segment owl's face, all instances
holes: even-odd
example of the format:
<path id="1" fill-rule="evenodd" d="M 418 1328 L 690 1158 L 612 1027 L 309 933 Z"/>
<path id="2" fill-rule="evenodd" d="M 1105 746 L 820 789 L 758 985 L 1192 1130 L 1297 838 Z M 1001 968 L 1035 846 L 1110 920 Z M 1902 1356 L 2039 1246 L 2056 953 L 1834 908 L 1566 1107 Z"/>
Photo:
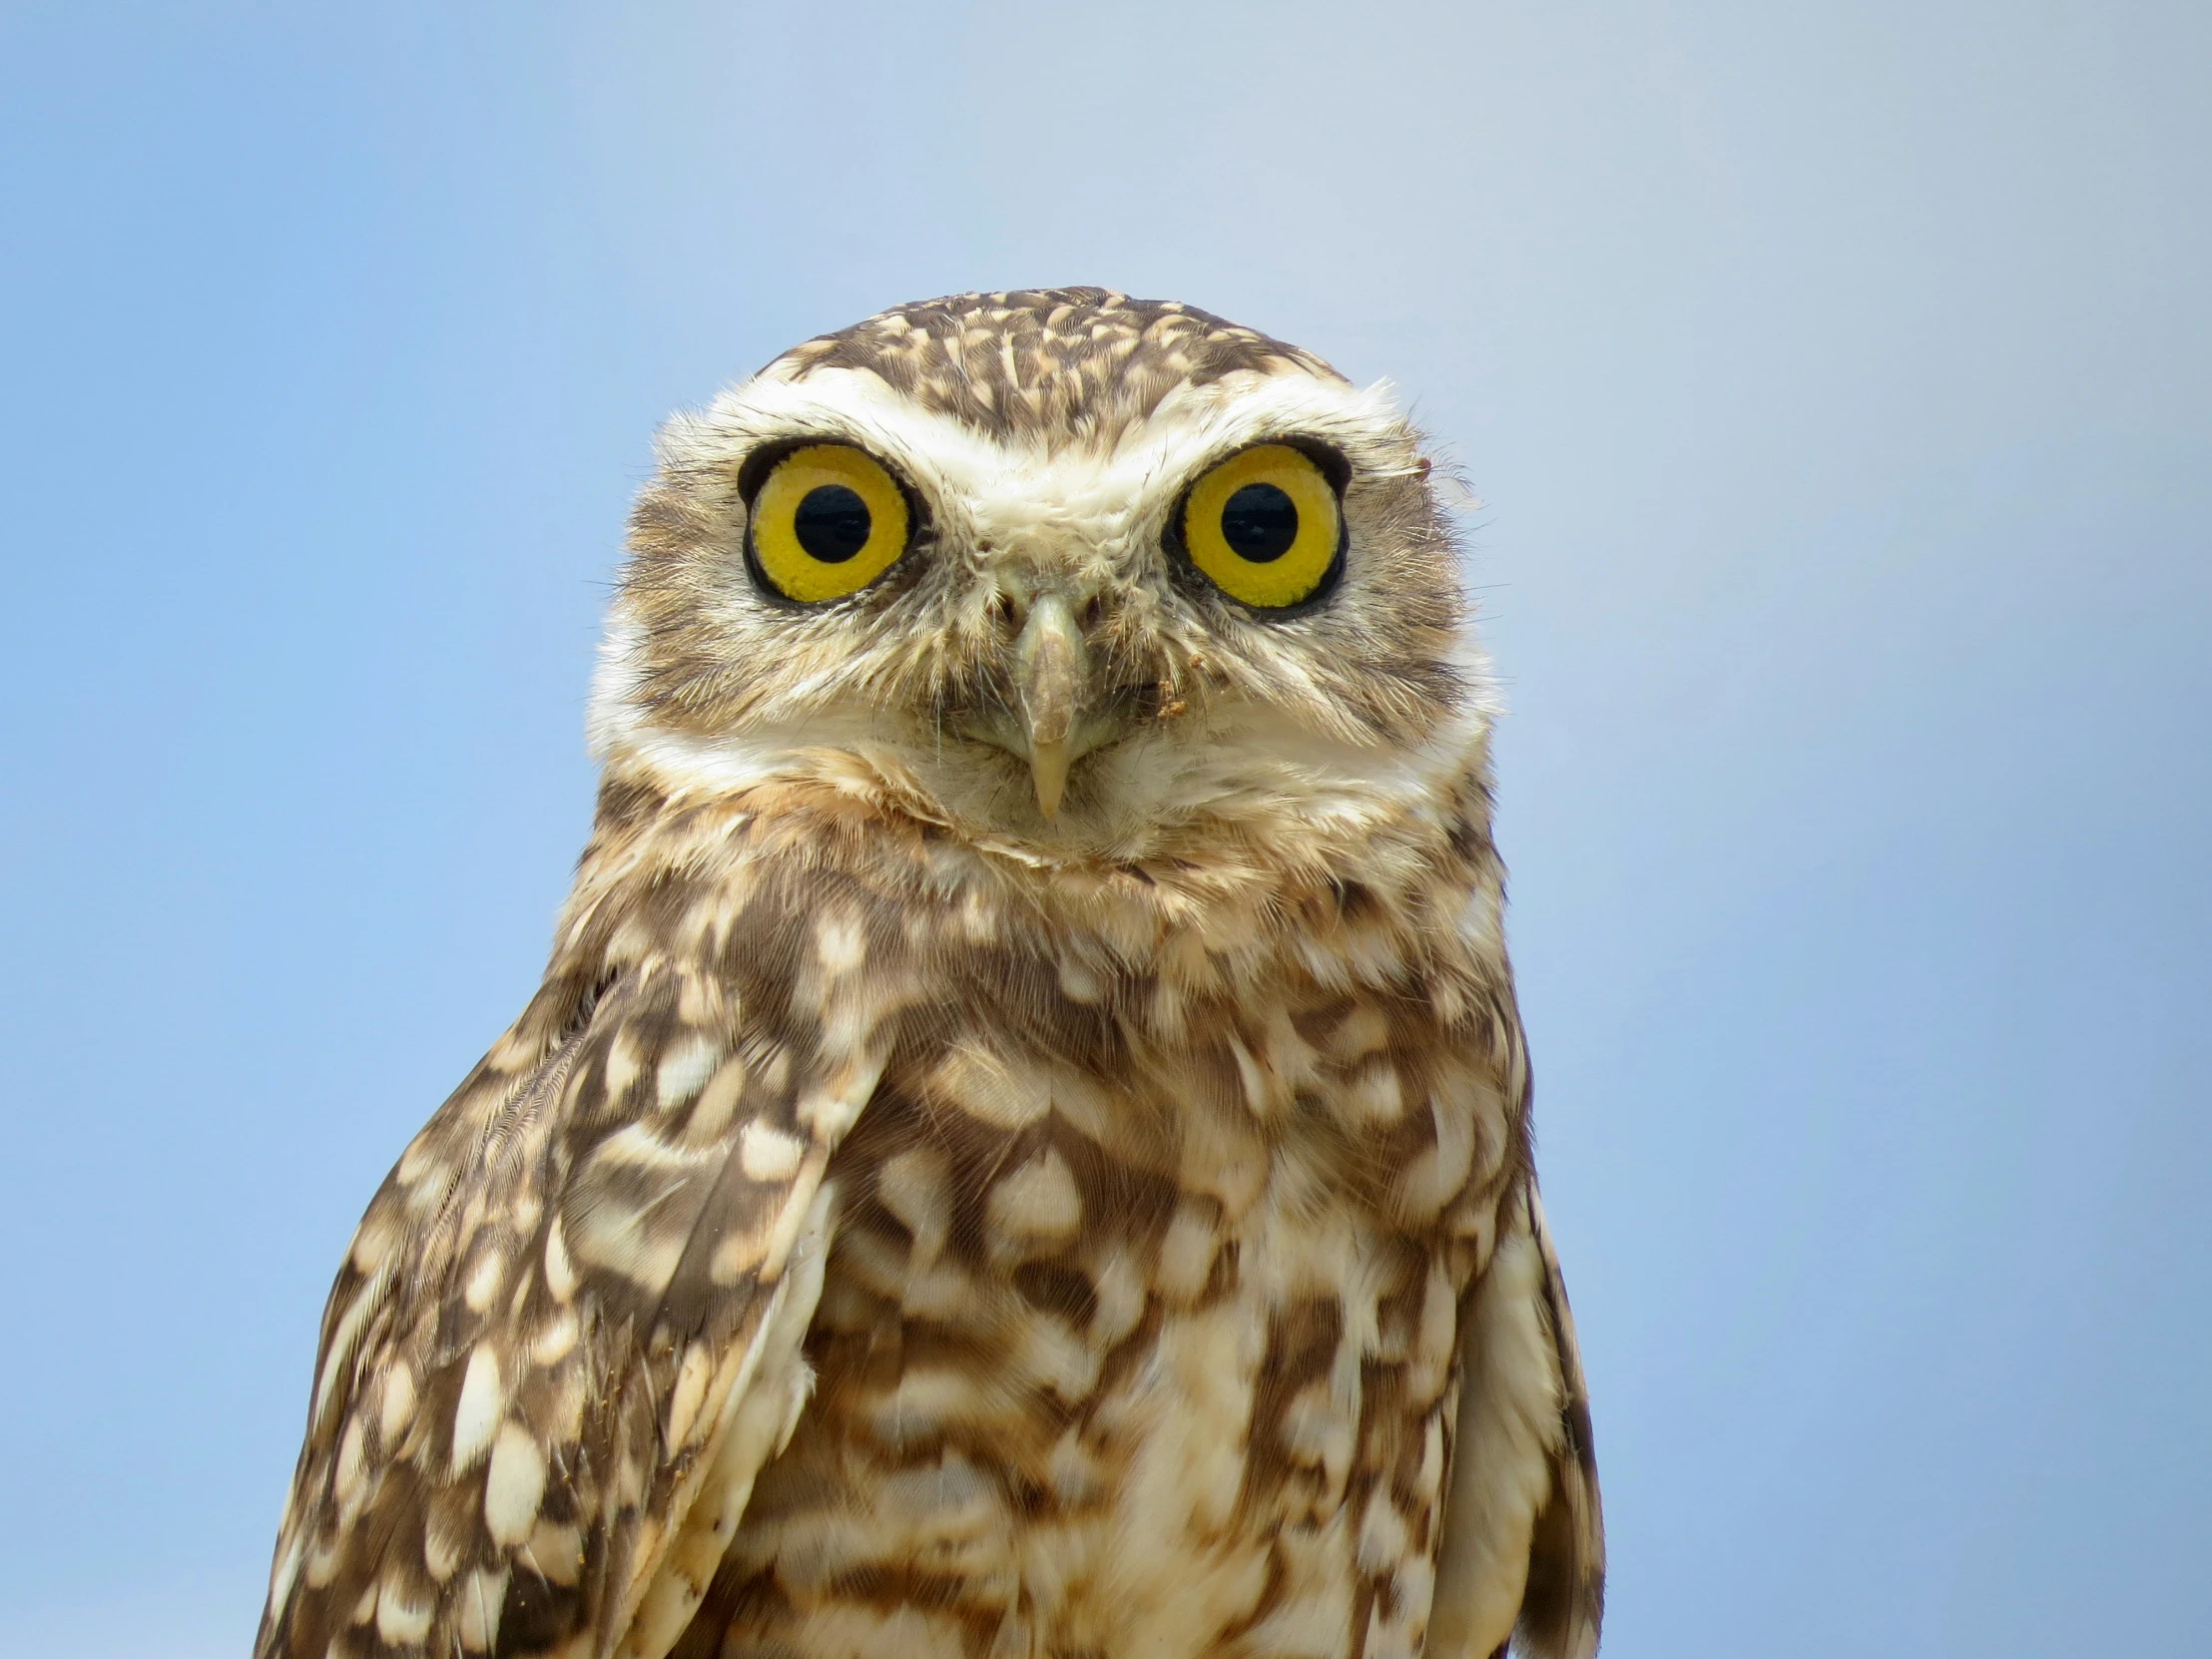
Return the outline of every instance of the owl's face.
<path id="1" fill-rule="evenodd" d="M 1077 289 L 966 296 L 900 308 L 799 348 L 663 434 L 661 472 L 642 496 L 594 702 L 595 739 L 613 764 L 644 769 L 677 795 L 799 782 L 863 796 L 973 840 L 1041 856 L 1133 858 L 1250 833 L 1290 813 L 1320 828 L 1414 801 L 1472 765 L 1484 731 L 1479 665 L 1462 635 L 1460 580 L 1415 434 L 1380 390 L 1362 392 L 1310 355 L 1189 308 Z"/>

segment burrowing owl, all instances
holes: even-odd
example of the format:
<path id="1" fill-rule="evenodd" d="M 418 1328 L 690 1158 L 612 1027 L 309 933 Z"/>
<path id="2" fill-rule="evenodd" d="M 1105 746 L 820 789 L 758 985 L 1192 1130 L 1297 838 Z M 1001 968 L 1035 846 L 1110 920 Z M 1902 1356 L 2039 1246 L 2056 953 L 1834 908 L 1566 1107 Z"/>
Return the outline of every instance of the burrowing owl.
<path id="1" fill-rule="evenodd" d="M 1500 870 L 1489 832 L 1486 685 L 1419 438 L 1381 389 L 1360 391 L 1311 354 L 1191 307 L 1080 288 L 965 295 L 901 307 L 801 346 L 665 434 L 605 643 L 591 724 L 606 767 L 595 824 L 540 992 L 409 1147 L 367 1210 L 333 1290 L 258 1651 L 262 1656 L 523 1654 L 928 1659 L 932 1656 L 1490 1655 L 1516 1631 L 1529 1654 L 1588 1655 L 1597 1641 L 1603 1553 L 1583 1381 L 1530 1165 L 1525 1055 L 1500 928 Z"/>

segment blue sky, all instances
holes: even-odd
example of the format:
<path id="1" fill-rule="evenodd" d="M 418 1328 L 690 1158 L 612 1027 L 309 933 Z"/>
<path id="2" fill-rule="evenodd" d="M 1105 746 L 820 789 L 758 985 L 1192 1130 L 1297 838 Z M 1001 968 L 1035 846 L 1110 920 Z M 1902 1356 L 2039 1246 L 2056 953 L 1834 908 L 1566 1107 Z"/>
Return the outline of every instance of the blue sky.
<path id="1" fill-rule="evenodd" d="M 2212 112 L 2201 6 L 1959 0 L 1853 4 L 881 6 L 78 4 L 0 8 L 0 297 L 6 312 L 7 813 L 0 1328 L 0 1653 L 90 1656 L 243 1652 L 301 1423 L 316 1314 L 351 1223 L 399 1147 L 527 996 L 590 809 L 580 718 L 595 626 L 655 423 L 799 340 L 898 300 L 968 287 L 1089 280 L 1197 302 L 1397 383 L 1488 504 L 1469 519 L 1472 568 L 1512 710 L 1499 744 L 1514 942 L 1536 1061 L 1541 1160 L 1591 1366 L 1614 1559 L 1610 1655 L 2026 1656 L 2188 1650 L 2212 1531 Z"/>

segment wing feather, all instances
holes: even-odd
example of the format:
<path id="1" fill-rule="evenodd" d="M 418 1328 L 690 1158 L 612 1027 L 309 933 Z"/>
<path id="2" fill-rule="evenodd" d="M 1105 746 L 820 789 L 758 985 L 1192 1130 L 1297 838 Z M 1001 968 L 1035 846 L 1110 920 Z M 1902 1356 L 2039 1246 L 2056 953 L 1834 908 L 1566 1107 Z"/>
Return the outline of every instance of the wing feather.
<path id="1" fill-rule="evenodd" d="M 1500 1239 L 1470 1301 L 1461 1340 L 1462 1369 L 1451 1477 L 1442 1524 L 1427 1651 L 1444 1659 L 1488 1659 L 1515 1637 L 1529 1659 L 1587 1659 L 1595 1653 L 1602 1618 L 1604 1563 L 1602 1522 L 1586 1386 L 1560 1269 L 1532 1177 L 1521 1193 L 1504 1200 Z"/>
<path id="2" fill-rule="evenodd" d="M 310 1414 L 256 1651 L 260 1659 L 495 1653 L 660 1656 L 681 1635 L 761 1464 L 788 1434 L 809 1382 L 800 1348 L 819 1293 L 831 1207 L 827 1162 L 882 1067 L 880 1044 L 848 1019 L 834 1046 L 773 996 L 739 1008 L 725 977 L 659 959 L 620 975 L 584 1010 L 534 1007 L 418 1135 L 365 1213 L 327 1306 Z"/>

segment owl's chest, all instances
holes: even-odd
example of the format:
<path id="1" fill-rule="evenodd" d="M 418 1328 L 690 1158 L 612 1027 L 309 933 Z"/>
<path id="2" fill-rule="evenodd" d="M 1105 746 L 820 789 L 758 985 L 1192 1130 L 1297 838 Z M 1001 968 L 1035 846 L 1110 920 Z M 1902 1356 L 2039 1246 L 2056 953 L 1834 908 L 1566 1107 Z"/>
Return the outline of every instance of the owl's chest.
<path id="1" fill-rule="evenodd" d="M 818 1385 L 791 1445 L 763 1474 L 721 1580 L 728 1653 L 779 1643 L 800 1654 L 1123 1653 L 1411 1653 L 1418 1645 L 1446 1458 L 1456 1311 L 1473 1259 L 1444 1206 L 1405 1207 L 1405 1183 L 1444 1138 L 1425 1099 L 1415 1127 L 1371 1122 L 1366 1138 L 1346 1129 L 1360 1067 L 1318 1081 L 1275 1122 L 1258 1112 L 1229 1052 L 1116 1082 L 974 1059 L 875 1102 L 834 1167 L 840 1215 L 809 1348 Z"/>

